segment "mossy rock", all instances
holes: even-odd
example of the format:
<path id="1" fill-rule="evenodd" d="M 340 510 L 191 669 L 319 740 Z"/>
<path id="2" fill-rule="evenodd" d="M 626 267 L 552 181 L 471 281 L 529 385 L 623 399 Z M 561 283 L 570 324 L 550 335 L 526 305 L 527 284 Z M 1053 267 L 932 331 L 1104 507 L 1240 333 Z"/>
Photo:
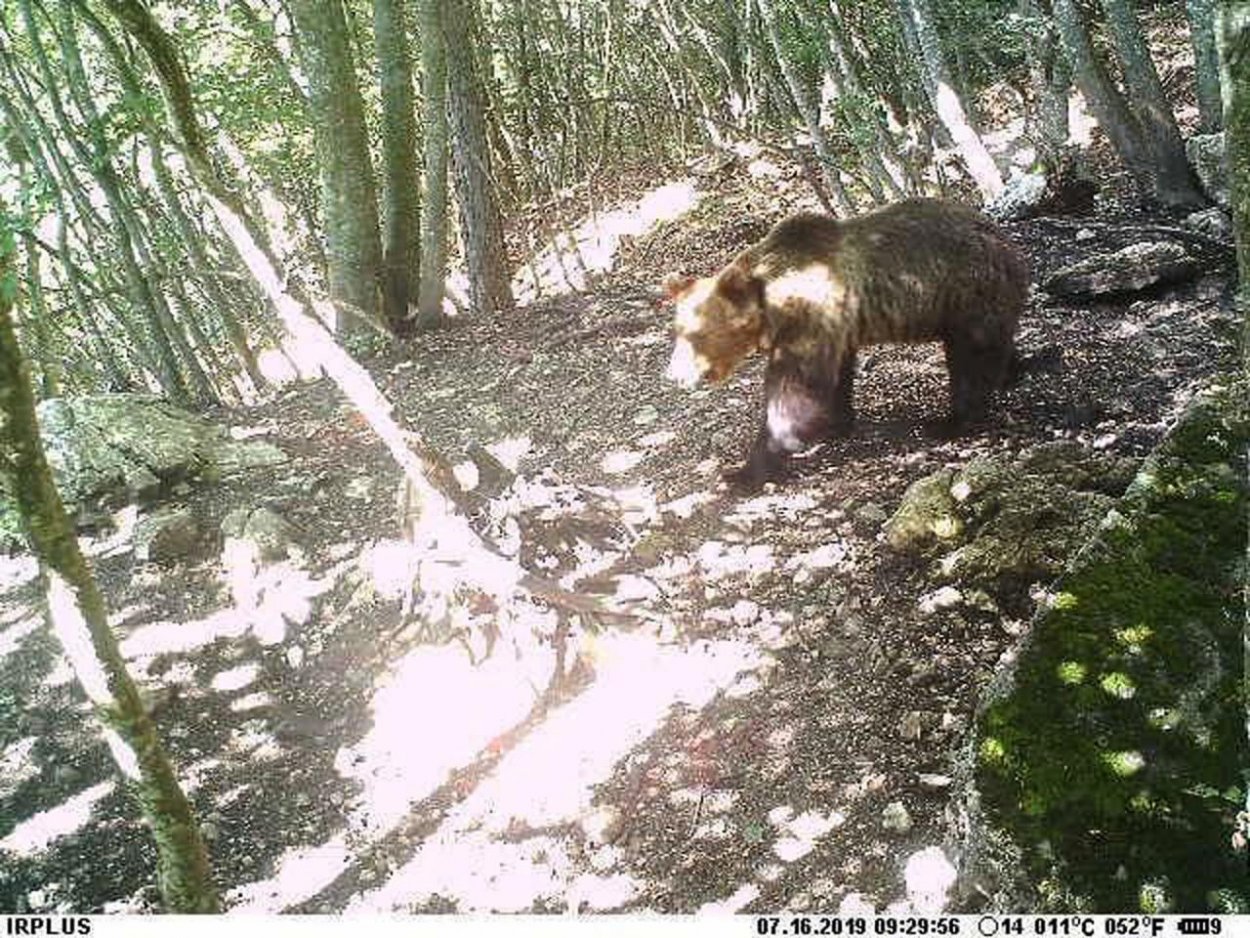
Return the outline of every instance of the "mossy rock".
<path id="1" fill-rule="evenodd" d="M 1016 589 L 1057 576 L 1131 481 L 1137 462 L 1089 450 L 1077 443 L 1064 441 L 1033 446 L 1016 455 L 1004 454 L 974 459 L 956 473 L 946 468 L 912 483 L 884 529 L 888 543 L 898 551 L 920 555 L 940 553 L 933 572 L 937 579 L 957 579 L 997 590 Z"/>
<path id="2" fill-rule="evenodd" d="M 1138 475 L 1119 505 L 1061 583 L 1052 606 L 1040 614 L 1011 674 L 1004 676 L 978 719 L 973 768 L 989 844 L 1010 843 L 1035 911 L 1085 910 L 1102 912 L 1223 910 L 1244 907 L 1250 890 L 1245 858 L 1230 846 L 1235 816 L 1245 803 L 1245 769 L 1249 766 L 1243 674 L 1244 562 L 1247 539 L 1247 485 L 1241 466 L 1250 435 L 1240 386 L 1223 386 L 1200 397 Z"/>

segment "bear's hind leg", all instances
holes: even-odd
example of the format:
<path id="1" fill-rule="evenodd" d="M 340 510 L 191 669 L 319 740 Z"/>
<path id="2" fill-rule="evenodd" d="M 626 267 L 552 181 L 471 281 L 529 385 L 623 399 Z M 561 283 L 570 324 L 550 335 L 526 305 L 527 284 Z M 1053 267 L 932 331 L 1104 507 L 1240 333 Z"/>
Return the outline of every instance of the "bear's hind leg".
<path id="1" fill-rule="evenodd" d="M 853 398 L 853 386 L 856 370 L 856 349 L 848 349 L 836 370 L 836 383 L 833 388 L 831 434 L 836 435 L 844 435 L 850 431 L 855 421 Z"/>
<path id="2" fill-rule="evenodd" d="M 1009 341 L 979 341 L 967 335 L 954 335 L 945 340 L 945 356 L 949 374 L 951 406 L 950 422 L 956 430 L 983 417 L 987 411 L 990 395 L 1005 384 L 1013 352 L 1013 343 Z"/>

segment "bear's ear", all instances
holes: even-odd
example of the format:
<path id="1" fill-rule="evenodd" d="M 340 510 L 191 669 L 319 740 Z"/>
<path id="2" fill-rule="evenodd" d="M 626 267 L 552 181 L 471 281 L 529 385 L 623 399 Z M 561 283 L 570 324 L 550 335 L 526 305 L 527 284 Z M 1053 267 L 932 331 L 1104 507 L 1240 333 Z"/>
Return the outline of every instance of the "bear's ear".
<path id="1" fill-rule="evenodd" d="M 671 273 L 664 277 L 661 286 L 667 299 L 674 300 L 689 289 L 695 282 L 696 278 L 686 275 Z"/>
<path id="2" fill-rule="evenodd" d="M 758 277 L 753 276 L 745 266 L 735 263 L 722 270 L 717 282 L 717 292 L 730 302 L 738 306 L 747 306 L 754 301 L 762 305 L 763 283 Z"/>

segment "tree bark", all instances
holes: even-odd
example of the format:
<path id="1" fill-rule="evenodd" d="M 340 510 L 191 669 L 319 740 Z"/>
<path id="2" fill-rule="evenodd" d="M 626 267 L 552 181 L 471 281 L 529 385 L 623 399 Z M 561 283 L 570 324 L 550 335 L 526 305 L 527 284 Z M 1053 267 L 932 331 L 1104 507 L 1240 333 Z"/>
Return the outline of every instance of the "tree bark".
<path id="1" fill-rule="evenodd" d="M 373 25 L 382 108 L 383 199 L 383 309 L 385 318 L 392 331 L 401 332 L 408 328 L 409 307 L 414 285 L 419 275 L 420 253 L 419 227 L 420 223 L 418 150 L 406 0 L 373 0 Z"/>
<path id="2" fill-rule="evenodd" d="M 362 101 L 357 85 L 348 30 L 341 0 L 290 0 L 289 5 L 299 36 L 299 51 L 309 87 L 309 102 L 321 177 L 330 298 L 356 308 L 357 314 L 338 308 L 335 320 L 336 331 L 358 333 L 365 331 L 357 316 L 375 320 L 379 312 L 382 260 L 376 199 Z"/>
<path id="3" fill-rule="evenodd" d="M 1086 24 L 1074 0 L 1053 0 L 1054 19 L 1066 54 L 1072 66 L 1077 84 L 1090 108 L 1144 194 L 1162 204 L 1172 206 L 1192 206 L 1206 203 L 1192 180 L 1187 164 L 1160 163 L 1160 154 L 1126 98 L 1115 85 L 1102 61 L 1096 54 Z"/>
<path id="4" fill-rule="evenodd" d="M 1217 49 L 1215 25 L 1215 0 L 1186 0 L 1186 10 L 1195 57 L 1195 88 L 1200 114 L 1200 126 L 1203 132 L 1216 132 L 1223 127 L 1220 75 L 1220 63 Z"/>
<path id="5" fill-rule="evenodd" d="M 1222 92 L 1222 117 L 1226 134 L 1226 149 L 1229 168 L 1233 224 L 1237 245 L 1239 276 L 1238 294 L 1245 332 L 1242 349 L 1247 361 L 1247 374 L 1250 375 L 1250 252 L 1250 0 L 1221 0 L 1218 6 L 1216 28 Z"/>
<path id="6" fill-rule="evenodd" d="M 926 88 L 937 116 L 952 138 L 970 175 L 986 203 L 1002 192 L 1003 182 L 1001 174 L 972 123 L 954 86 L 945 61 L 929 0 L 899 0 L 899 9 L 903 19 L 905 32 L 911 31 L 922 57 Z"/>
<path id="7" fill-rule="evenodd" d="M 445 51 L 441 17 L 440 0 L 418 0 L 422 65 L 422 82 L 424 109 L 424 164 L 425 196 L 422 204 L 420 281 L 417 325 L 419 329 L 436 327 L 444 321 L 443 305 L 447 259 L 448 217 L 448 138 Z"/>
<path id="8" fill-rule="evenodd" d="M 510 309 L 514 306 L 510 280 L 510 269 L 503 238 L 502 216 L 499 209 L 483 112 L 483 98 L 475 70 L 470 30 L 471 16 L 466 4 L 474 0 L 442 0 L 441 6 L 448 93 L 448 109 L 456 193 L 468 271 L 471 303 L 480 314 Z"/>
<path id="9" fill-rule="evenodd" d="M 1160 186 L 1168 190 L 1170 198 L 1182 199 L 1181 204 L 1201 204 L 1205 201 L 1199 192 L 1185 153 L 1184 145 L 1171 107 L 1156 69 L 1139 22 L 1129 0 L 1103 0 L 1109 30 L 1117 57 L 1120 61 L 1130 109 L 1137 117 L 1148 147 L 1153 154 L 1153 161 Z"/>
<path id="10" fill-rule="evenodd" d="M 1034 98 L 1034 106 L 1025 117 L 1032 126 L 1032 134 L 1041 164 L 1048 168 L 1054 168 L 1069 135 L 1068 101 L 1072 78 L 1071 67 L 1062 53 L 1053 21 L 1040 7 L 1037 0 L 1021 0 L 1020 12 L 1028 25 L 1027 55 L 1031 90 Z"/>
<path id="11" fill-rule="evenodd" d="M 771 0 L 755 0 L 768 38 L 785 83 L 795 107 L 806 127 L 820 165 L 820 176 L 831 197 L 836 213 L 844 217 L 854 213 L 854 205 L 841 182 L 837 165 L 820 122 L 819 106 L 805 88 L 782 43 L 775 10 Z"/>
<path id="12" fill-rule="evenodd" d="M 185 913 L 210 913 L 220 911 L 206 853 L 197 824 L 134 683 L 129 676 L 109 624 L 103 598 L 77 543 L 42 450 L 29 382 L 29 371 L 18 346 L 11 319 L 11 300 L 15 293 L 11 265 L 14 244 L 10 232 L 0 232 L 0 473 L 5 474 L 30 541 L 44 568 L 49 622 L 106 732 L 114 757 L 138 799 L 156 841 L 158 882 L 167 911 Z"/>
<path id="13" fill-rule="evenodd" d="M 1242 325 L 1242 380 L 1250 382 L 1250 0 L 1219 0 L 1215 23 L 1222 93 L 1222 120 L 1226 136 L 1226 148 L 1230 179 L 1232 219 L 1237 248 L 1239 280 L 1236 302 Z M 1243 625 L 1243 646 L 1245 650 L 1245 668 L 1250 669 L 1250 620 Z M 1250 607 L 1250 578 L 1246 578 L 1242 600 Z M 1244 701 L 1246 709 L 1246 727 L 1250 732 L 1250 698 Z M 1250 813 L 1250 789 L 1244 795 L 1243 811 Z M 1250 545 L 1245 558 L 1250 565 Z"/>

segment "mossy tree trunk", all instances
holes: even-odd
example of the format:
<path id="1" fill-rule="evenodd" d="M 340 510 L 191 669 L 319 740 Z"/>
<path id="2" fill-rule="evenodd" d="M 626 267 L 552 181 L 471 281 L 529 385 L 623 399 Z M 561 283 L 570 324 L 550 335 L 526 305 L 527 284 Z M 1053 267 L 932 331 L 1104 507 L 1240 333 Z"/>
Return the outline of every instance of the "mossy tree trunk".
<path id="1" fill-rule="evenodd" d="M 347 23 L 341 0 L 293 0 L 288 4 L 298 32 L 300 58 L 308 80 L 310 112 L 321 180 L 330 297 L 359 311 L 355 316 L 339 307 L 335 330 L 354 334 L 365 331 L 358 315 L 376 321 L 382 284 L 382 257 L 376 197 L 362 100 L 357 83 Z"/>
<path id="2" fill-rule="evenodd" d="M 79 546 L 47 465 L 39 435 L 28 368 L 17 342 L 11 315 L 17 285 L 12 266 L 14 248 L 12 232 L 0 230 L 0 471 L 14 496 L 24 528 L 44 570 L 49 622 L 105 730 L 114 757 L 139 801 L 157 844 L 158 885 L 167 911 L 185 913 L 219 911 L 219 904 L 198 826 L 121 655 L 109 625 L 103 598 Z"/>
<path id="3" fill-rule="evenodd" d="M 424 169 L 425 191 L 422 204 L 420 282 L 418 297 L 418 328 L 432 328 L 442 323 L 447 254 L 448 220 L 448 139 L 445 50 L 441 18 L 441 0 L 418 0 L 424 110 Z"/>
<path id="4" fill-rule="evenodd" d="M 955 144 L 970 175 L 986 203 L 996 197 L 1003 189 L 1002 176 L 972 122 L 949 73 L 929 0 L 898 0 L 898 10 L 904 22 L 904 30 L 912 35 L 921 55 L 926 87 L 934 110 Z"/>
<path id="5" fill-rule="evenodd" d="M 514 306 L 508 261 L 483 109 L 484 97 L 476 71 L 472 44 L 470 0 L 441 0 L 442 17 L 454 177 L 469 279 L 470 299 L 479 313 L 510 309 Z"/>
<path id="6" fill-rule="evenodd" d="M 1206 132 L 1218 131 L 1223 125 L 1219 64 L 1215 28 L 1215 0 L 1186 0 L 1186 7 L 1195 59 L 1195 87 L 1200 113 L 1201 129 Z"/>
<path id="7" fill-rule="evenodd" d="M 1242 324 L 1242 370 L 1245 381 L 1250 385 L 1250 0 L 1223 0 L 1217 9 L 1215 31 L 1217 40 L 1222 96 L 1222 120 L 1226 135 L 1226 149 L 1230 178 L 1231 204 L 1237 248 L 1239 281 L 1236 297 Z M 1246 656 L 1243 671 L 1243 697 L 1247 710 L 1247 732 L 1250 733 L 1250 621 L 1246 622 L 1243 643 Z M 1246 577 L 1244 596 L 1246 607 L 1250 609 L 1250 576 Z M 1246 811 L 1250 813 L 1250 787 L 1246 793 Z M 1246 570 L 1250 570 L 1250 545 L 1248 545 Z"/>
<path id="8" fill-rule="evenodd" d="M 373 0 L 373 25 L 382 108 L 383 274 L 383 314 L 392 331 L 403 332 L 409 327 L 408 312 L 420 264 L 420 226 L 418 148 L 408 24 L 408 5 L 406 0 Z"/>

